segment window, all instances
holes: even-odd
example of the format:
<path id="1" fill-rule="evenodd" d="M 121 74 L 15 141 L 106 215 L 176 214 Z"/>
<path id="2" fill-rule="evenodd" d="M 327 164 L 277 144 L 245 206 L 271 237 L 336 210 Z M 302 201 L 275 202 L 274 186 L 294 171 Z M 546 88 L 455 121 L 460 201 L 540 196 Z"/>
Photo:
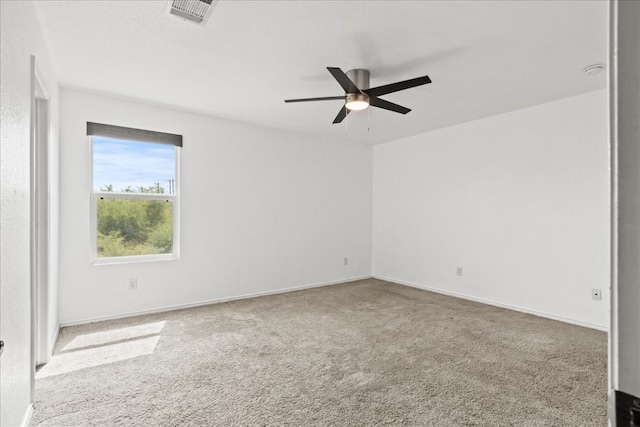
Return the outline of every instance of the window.
<path id="1" fill-rule="evenodd" d="M 182 145 L 182 136 L 87 122 L 87 133 L 90 137 L 92 146 L 93 183 L 92 188 L 92 260 L 97 263 L 176 259 L 179 252 L 178 190 L 179 150 Z"/>

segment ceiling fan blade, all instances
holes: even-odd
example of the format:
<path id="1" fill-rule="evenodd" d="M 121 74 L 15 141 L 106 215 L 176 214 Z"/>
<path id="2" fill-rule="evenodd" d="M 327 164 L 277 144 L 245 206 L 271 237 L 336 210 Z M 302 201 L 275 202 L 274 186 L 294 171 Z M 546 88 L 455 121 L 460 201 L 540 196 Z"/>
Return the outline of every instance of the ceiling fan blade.
<path id="1" fill-rule="evenodd" d="M 333 124 L 337 124 L 342 122 L 346 116 L 350 113 L 350 110 L 345 107 L 347 106 L 343 106 L 341 110 L 340 110 L 338 114 L 335 118 L 333 122 Z"/>
<path id="2" fill-rule="evenodd" d="M 334 67 L 327 67 L 328 70 L 338 82 L 345 91 L 347 93 L 362 93 L 357 87 L 351 80 L 340 68 Z"/>
<path id="3" fill-rule="evenodd" d="M 368 94 L 373 97 L 387 94 L 426 84 L 431 83 L 431 79 L 427 76 L 426 76 L 416 78 L 394 83 L 364 90 L 364 92 Z"/>
<path id="4" fill-rule="evenodd" d="M 330 97 L 318 97 L 314 98 L 294 99 L 289 99 L 284 101 L 285 103 L 302 102 L 316 101 L 333 100 L 344 100 L 346 96 L 334 96 Z"/>
<path id="5" fill-rule="evenodd" d="M 406 114 L 412 110 L 410 109 L 399 105 L 379 98 L 371 97 L 370 100 L 370 105 L 380 108 L 392 111 L 403 114 Z"/>

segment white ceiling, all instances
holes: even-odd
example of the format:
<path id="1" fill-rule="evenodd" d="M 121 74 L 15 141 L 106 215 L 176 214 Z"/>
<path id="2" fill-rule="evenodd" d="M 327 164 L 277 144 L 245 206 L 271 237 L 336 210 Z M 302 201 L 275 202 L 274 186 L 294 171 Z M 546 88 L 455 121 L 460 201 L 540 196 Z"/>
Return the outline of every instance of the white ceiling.
<path id="1" fill-rule="evenodd" d="M 168 15 L 167 1 L 84 1 L 35 1 L 35 5 L 61 85 L 148 101 L 224 118 L 310 134 L 378 143 L 606 87 L 607 73 L 589 77 L 581 71 L 587 65 L 607 62 L 607 1 L 219 1 L 204 27 Z M 354 112 L 339 126 L 331 123 L 341 106 L 341 101 L 285 104 L 283 99 L 340 95 L 344 93 L 325 67 L 365 68 L 371 71 L 371 87 L 428 74 L 434 83 L 381 97 L 414 110 L 404 115 L 374 108 L 364 112 Z"/>

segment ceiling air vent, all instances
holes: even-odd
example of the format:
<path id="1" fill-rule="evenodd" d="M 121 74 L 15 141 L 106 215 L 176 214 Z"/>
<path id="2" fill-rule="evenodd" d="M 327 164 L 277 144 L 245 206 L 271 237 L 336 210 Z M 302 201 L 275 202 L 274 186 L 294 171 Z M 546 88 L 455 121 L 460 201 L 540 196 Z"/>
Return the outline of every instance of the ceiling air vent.
<path id="1" fill-rule="evenodd" d="M 181 18 L 198 23 L 203 23 L 205 22 L 218 0 L 170 0 L 170 4 L 169 13 Z"/>

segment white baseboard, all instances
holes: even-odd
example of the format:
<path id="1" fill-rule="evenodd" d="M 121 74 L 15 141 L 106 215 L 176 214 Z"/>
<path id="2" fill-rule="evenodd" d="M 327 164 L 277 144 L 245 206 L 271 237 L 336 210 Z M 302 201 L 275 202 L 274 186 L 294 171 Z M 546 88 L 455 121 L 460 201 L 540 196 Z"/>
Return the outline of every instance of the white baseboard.
<path id="1" fill-rule="evenodd" d="M 541 317 L 559 321 L 602 331 L 608 332 L 608 328 L 605 326 L 577 320 L 531 309 L 503 303 L 487 299 L 467 295 L 432 287 L 406 281 L 375 275 L 371 277 L 378 279 L 419 289 L 433 292 L 445 295 L 463 299 L 481 303 L 501 308 L 508 309 Z"/>
<path id="2" fill-rule="evenodd" d="M 347 278 L 339 280 L 279 289 L 229 297 L 206 300 L 190 303 L 167 306 L 154 309 L 115 314 L 115 315 L 102 316 L 60 323 L 59 328 L 84 324 L 108 320 L 112 320 L 149 314 L 159 313 L 202 306 L 252 298 L 263 296 L 279 294 L 307 289 L 332 285 L 372 278 L 370 275 Z"/>
<path id="3" fill-rule="evenodd" d="M 52 338 L 50 342 L 49 355 L 50 358 L 53 355 L 57 341 L 59 336 L 60 330 L 60 325 L 58 325 Z"/>
<path id="4" fill-rule="evenodd" d="M 23 427 L 28 427 L 33 414 L 33 408 L 34 410 L 33 403 L 30 403 L 26 413 L 24 417 L 23 418 L 21 425 Z"/>
<path id="5" fill-rule="evenodd" d="M 617 416 L 615 396 L 615 389 L 611 388 L 608 391 L 608 427 L 617 427 Z M 611 387 L 611 384 L 608 386 Z"/>

